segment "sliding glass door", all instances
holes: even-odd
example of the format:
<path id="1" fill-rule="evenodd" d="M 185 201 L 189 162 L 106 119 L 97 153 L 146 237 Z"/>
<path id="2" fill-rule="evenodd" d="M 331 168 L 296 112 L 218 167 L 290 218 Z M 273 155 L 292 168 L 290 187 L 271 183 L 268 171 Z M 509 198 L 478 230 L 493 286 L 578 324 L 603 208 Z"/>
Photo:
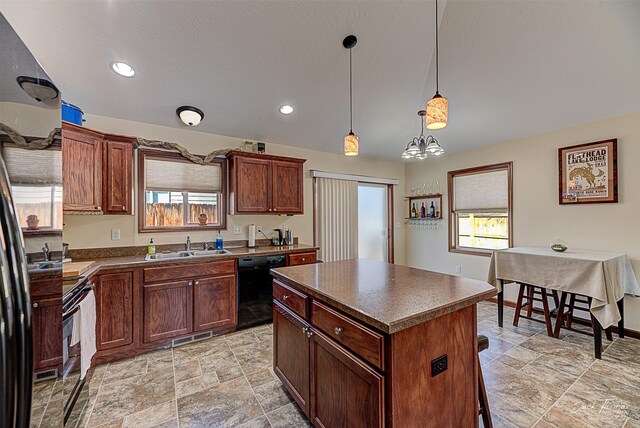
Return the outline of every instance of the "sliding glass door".
<path id="1" fill-rule="evenodd" d="M 389 216 L 388 209 L 388 186 L 368 183 L 358 183 L 358 259 L 370 259 L 384 261 L 388 261 L 388 221 Z"/>

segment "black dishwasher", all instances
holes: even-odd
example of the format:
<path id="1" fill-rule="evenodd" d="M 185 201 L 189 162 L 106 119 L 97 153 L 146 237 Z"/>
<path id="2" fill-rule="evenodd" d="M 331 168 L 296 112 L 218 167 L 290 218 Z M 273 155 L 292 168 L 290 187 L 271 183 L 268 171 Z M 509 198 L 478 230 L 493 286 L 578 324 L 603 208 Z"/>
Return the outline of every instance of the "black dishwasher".
<path id="1" fill-rule="evenodd" d="M 269 272 L 271 268 L 281 267 L 286 266 L 286 257 L 283 253 L 276 255 L 269 255 L 239 258 L 238 263 L 238 329 L 243 329 L 272 322 L 273 317 L 272 308 L 272 277 Z"/>

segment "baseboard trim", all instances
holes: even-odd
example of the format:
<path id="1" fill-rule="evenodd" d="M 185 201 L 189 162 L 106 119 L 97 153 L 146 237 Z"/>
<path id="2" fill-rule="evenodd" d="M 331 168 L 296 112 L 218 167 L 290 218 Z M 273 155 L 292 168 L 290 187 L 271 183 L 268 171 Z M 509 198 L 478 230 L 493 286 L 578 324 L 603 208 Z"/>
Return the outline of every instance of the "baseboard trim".
<path id="1" fill-rule="evenodd" d="M 640 331 L 625 328 L 624 331 L 625 337 L 628 337 L 636 339 L 640 339 Z M 589 321 L 585 319 L 577 317 L 574 317 L 574 321 L 586 325 L 590 325 Z M 516 306 L 516 302 L 505 300 L 503 301 L 504 306 L 515 308 Z M 610 329 L 614 334 L 618 334 L 618 327 L 613 325 Z M 487 299 L 489 301 L 497 304 L 497 300 L 496 296 L 491 298 Z"/>

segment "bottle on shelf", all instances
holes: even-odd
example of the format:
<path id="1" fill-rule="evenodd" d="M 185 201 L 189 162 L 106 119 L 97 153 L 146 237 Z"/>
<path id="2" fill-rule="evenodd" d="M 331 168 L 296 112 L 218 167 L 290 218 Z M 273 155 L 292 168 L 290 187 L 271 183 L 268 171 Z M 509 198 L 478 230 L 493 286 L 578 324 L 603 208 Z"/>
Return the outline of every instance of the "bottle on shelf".
<path id="1" fill-rule="evenodd" d="M 425 218 L 426 216 L 426 211 L 425 204 L 426 203 L 422 202 L 422 205 L 420 209 L 420 218 Z"/>
<path id="2" fill-rule="evenodd" d="M 418 215 L 416 207 L 416 203 L 414 201 L 410 214 L 410 218 L 416 218 Z"/>
<path id="3" fill-rule="evenodd" d="M 429 217 L 434 218 L 435 216 L 435 208 L 433 200 L 429 208 Z"/>

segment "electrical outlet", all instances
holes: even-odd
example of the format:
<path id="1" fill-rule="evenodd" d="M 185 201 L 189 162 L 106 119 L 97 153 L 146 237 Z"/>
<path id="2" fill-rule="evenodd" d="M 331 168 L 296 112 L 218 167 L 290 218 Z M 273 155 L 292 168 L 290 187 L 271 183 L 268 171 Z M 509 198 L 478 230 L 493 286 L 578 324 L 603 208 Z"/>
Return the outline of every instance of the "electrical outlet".
<path id="1" fill-rule="evenodd" d="M 120 229 L 112 229 L 111 232 L 111 240 L 120 240 Z"/>
<path id="2" fill-rule="evenodd" d="M 263 231 L 263 229 L 261 225 L 256 225 L 256 229 L 257 233 L 262 233 Z"/>
<path id="3" fill-rule="evenodd" d="M 461 270 L 461 266 L 457 265 L 456 267 L 455 265 L 455 273 L 460 274 L 461 274 L 462 268 Z"/>
<path id="4" fill-rule="evenodd" d="M 234 226 L 234 227 L 233 231 L 234 235 L 238 235 L 242 234 L 242 230 L 241 226 Z"/>

